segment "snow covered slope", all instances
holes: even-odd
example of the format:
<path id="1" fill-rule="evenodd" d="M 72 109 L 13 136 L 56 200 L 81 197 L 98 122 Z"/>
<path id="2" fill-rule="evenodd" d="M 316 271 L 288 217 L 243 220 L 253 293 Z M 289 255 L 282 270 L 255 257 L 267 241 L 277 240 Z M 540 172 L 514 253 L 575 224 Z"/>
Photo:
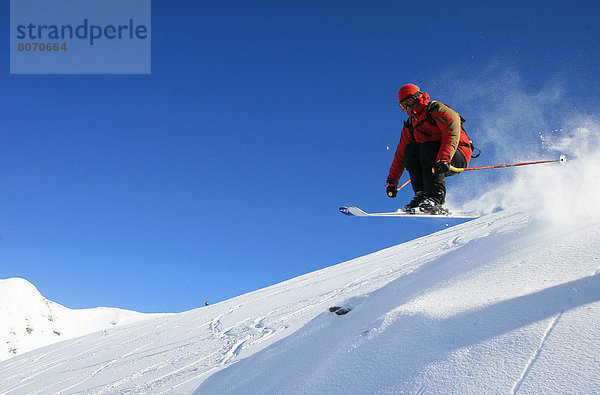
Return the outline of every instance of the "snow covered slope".
<path id="1" fill-rule="evenodd" d="M 128 391 L 158 393 L 189 393 L 198 388 L 199 393 L 303 392 L 340 393 L 351 387 L 355 393 L 384 391 L 467 392 L 505 392 L 536 389 L 545 392 L 600 392 L 597 367 L 600 359 L 600 256 L 600 221 L 557 228 L 518 212 L 503 211 L 385 250 L 303 276 L 208 307 L 108 330 L 43 348 L 0 363 L 0 393 L 43 392 L 123 393 Z M 327 309 L 335 304 L 353 308 L 346 316 L 336 316 Z"/>
<path id="2" fill-rule="evenodd" d="M 548 233 L 543 226 L 529 224 L 522 214 L 501 213 L 394 249 L 395 254 L 388 257 L 407 269 L 398 279 L 375 291 L 345 301 L 342 305 L 353 309 L 345 316 L 323 312 L 291 336 L 211 377 L 198 389 L 197 393 L 342 393 L 349 388 L 355 393 L 600 393 L 600 262 L 600 227 L 598 223 L 564 231 Z M 416 252 L 423 257 L 410 264 Z"/>
<path id="3" fill-rule="evenodd" d="M 11 357 L 40 347 L 110 328 L 114 326 L 127 324 L 155 317 L 153 315 L 113 308 L 101 308 L 72 310 L 49 300 L 43 297 L 33 284 L 21 278 L 0 279 L 0 343 L 2 347 L 0 354 L 0 361 Z"/>

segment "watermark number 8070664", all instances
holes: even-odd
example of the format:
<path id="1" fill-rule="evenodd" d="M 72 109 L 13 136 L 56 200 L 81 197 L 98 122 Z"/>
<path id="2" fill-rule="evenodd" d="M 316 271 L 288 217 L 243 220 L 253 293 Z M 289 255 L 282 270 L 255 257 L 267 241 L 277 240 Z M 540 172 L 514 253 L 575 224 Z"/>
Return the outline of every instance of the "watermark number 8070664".
<path id="1" fill-rule="evenodd" d="M 52 52 L 67 51 L 67 46 L 66 42 L 60 43 L 40 43 L 35 42 L 31 43 L 19 43 L 17 49 L 21 52 Z"/>

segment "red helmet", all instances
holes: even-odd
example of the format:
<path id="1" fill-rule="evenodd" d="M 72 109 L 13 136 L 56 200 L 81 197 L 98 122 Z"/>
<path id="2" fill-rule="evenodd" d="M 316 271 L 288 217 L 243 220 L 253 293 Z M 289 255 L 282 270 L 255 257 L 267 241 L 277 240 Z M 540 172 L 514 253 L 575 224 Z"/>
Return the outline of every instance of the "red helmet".
<path id="1" fill-rule="evenodd" d="M 398 94 L 399 105 L 403 111 L 407 112 L 415 109 L 420 103 L 419 97 L 423 94 L 418 86 L 414 84 L 407 84 L 402 86 Z"/>
<path id="2" fill-rule="evenodd" d="M 406 98 L 420 92 L 420 88 L 417 85 L 413 84 L 407 84 L 403 86 L 402 86 L 398 94 L 398 100 L 401 101 Z"/>

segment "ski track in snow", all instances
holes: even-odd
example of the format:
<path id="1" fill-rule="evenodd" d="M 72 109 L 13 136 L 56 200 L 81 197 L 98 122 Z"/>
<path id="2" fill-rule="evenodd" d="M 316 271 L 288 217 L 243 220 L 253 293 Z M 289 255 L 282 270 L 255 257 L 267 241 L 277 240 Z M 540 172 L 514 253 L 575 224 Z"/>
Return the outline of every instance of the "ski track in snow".
<path id="1" fill-rule="evenodd" d="M 525 367 L 519 379 L 513 387 L 511 392 L 513 395 L 517 394 L 523 383 L 526 379 L 533 366 L 540 356 L 545 345 L 552 334 L 552 333 L 567 310 L 569 310 L 580 289 L 588 284 L 590 280 L 589 278 L 584 280 L 581 287 L 571 289 L 571 295 L 567 300 L 565 304 L 565 308 L 560 311 L 554 318 L 541 338 L 539 346 L 535 351 L 532 357 Z M 590 277 L 600 274 L 600 268 L 592 273 Z"/>
<path id="2" fill-rule="evenodd" d="M 543 335 L 539 347 L 535 351 L 535 352 L 531 359 L 527 364 L 521 376 L 514 386 L 512 390 L 512 394 L 516 394 L 527 377 L 528 374 L 536 360 L 538 359 L 547 340 L 558 323 L 564 313 L 561 311 L 553 320 L 546 331 Z"/>

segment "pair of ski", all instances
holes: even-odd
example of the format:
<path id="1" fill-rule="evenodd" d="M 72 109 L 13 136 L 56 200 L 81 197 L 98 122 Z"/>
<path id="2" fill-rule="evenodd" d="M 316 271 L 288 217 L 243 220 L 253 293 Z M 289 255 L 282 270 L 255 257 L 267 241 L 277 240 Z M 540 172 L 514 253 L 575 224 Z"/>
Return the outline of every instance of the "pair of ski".
<path id="1" fill-rule="evenodd" d="M 357 207 L 351 206 L 350 207 L 342 206 L 339 209 L 342 214 L 355 217 L 408 217 L 431 218 L 476 218 L 480 216 L 480 214 L 474 210 L 470 211 L 449 211 L 447 210 L 440 214 L 434 214 L 423 212 L 408 212 L 400 210 L 393 212 L 389 212 L 369 213 Z"/>

